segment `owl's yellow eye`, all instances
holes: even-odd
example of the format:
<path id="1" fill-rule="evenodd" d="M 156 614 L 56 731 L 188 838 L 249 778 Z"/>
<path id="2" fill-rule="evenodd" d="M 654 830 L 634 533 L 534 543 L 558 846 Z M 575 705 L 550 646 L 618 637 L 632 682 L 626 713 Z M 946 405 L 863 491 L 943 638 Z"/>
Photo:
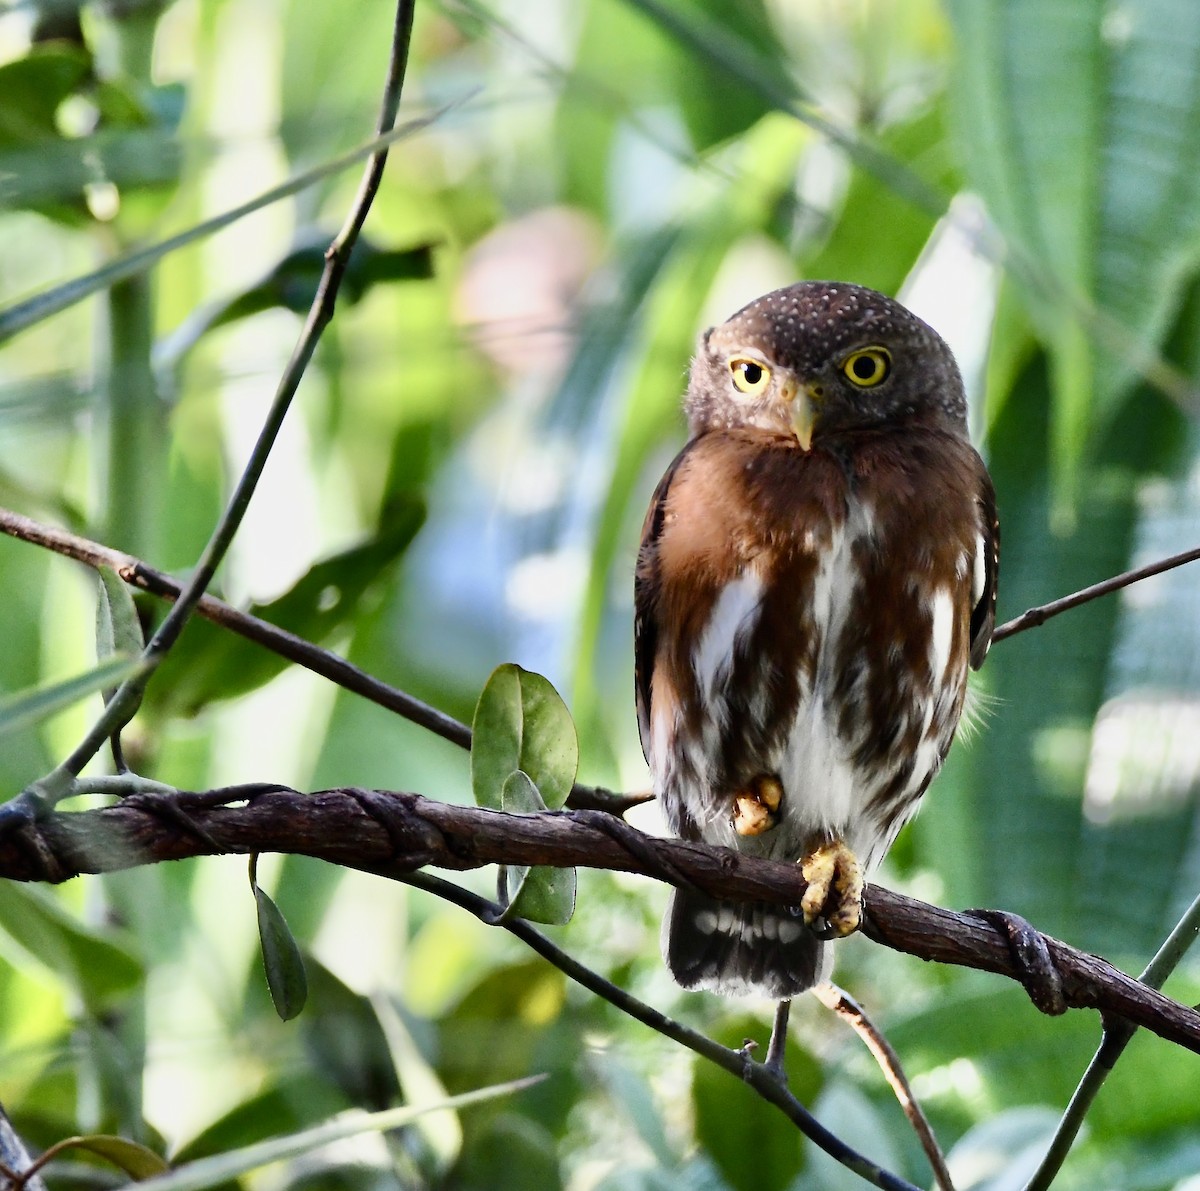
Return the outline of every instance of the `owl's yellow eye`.
<path id="1" fill-rule="evenodd" d="M 734 386 L 742 393 L 752 395 L 762 392 L 770 382 L 771 372 L 769 368 L 759 361 L 751 358 L 735 357 L 729 361 Z"/>
<path id="2" fill-rule="evenodd" d="M 862 388 L 871 388 L 883 382 L 889 374 L 891 366 L 891 356 L 885 347 L 868 347 L 852 353 L 843 363 L 842 369 L 846 377 L 855 385 Z"/>

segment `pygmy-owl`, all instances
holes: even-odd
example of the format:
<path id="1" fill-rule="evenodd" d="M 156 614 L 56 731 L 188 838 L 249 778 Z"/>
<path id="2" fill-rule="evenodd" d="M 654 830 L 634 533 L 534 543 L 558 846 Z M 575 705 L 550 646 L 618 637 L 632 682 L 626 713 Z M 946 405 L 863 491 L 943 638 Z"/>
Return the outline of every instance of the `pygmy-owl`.
<path id="1" fill-rule="evenodd" d="M 640 737 L 668 823 L 678 836 L 802 865 L 808 888 L 800 908 L 718 901 L 694 890 L 675 890 L 664 928 L 664 954 L 675 979 L 685 987 L 788 998 L 826 977 L 831 957 L 821 939 L 848 934 L 859 926 L 863 884 L 912 814 L 947 753 L 962 713 L 969 669 L 984 662 L 994 625 L 999 534 L 992 483 L 968 436 L 964 387 L 949 347 L 931 328 L 895 301 L 865 288 L 833 282 L 803 282 L 764 295 L 700 338 L 685 399 L 690 439 L 657 486 L 645 522 L 636 573 L 636 685 Z"/>

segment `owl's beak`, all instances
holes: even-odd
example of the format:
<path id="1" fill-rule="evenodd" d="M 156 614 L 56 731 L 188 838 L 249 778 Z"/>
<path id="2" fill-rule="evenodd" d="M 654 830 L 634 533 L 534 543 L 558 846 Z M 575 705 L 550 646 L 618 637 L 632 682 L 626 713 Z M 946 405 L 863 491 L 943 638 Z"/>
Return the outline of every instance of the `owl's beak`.
<path id="1" fill-rule="evenodd" d="M 784 382 L 783 393 L 790 407 L 790 419 L 793 430 L 802 449 L 806 452 L 810 450 L 816 417 L 815 399 L 819 397 L 819 391 L 798 381 L 790 379 Z"/>

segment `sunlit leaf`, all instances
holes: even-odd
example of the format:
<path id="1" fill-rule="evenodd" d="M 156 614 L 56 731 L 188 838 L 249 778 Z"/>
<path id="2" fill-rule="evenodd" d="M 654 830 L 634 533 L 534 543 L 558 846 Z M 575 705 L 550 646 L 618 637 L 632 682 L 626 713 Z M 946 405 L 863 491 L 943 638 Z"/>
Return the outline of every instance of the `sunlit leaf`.
<path id="1" fill-rule="evenodd" d="M 185 1164 L 168 1174 L 151 1179 L 144 1184 L 147 1191 L 202 1191 L 270 1163 L 288 1160 L 334 1142 L 368 1133 L 400 1129 L 426 1113 L 451 1109 L 459 1109 L 521 1091 L 539 1082 L 543 1077 L 535 1076 L 450 1097 L 442 1102 L 415 1108 L 403 1107 L 370 1114 L 358 1113 L 292 1134 Z"/>
<path id="2" fill-rule="evenodd" d="M 1144 0 L 1116 11 L 1100 0 L 1060 0 L 1037 4 L 957 0 L 949 5 L 957 36 L 955 117 L 967 172 L 1011 246 L 1011 265 L 1037 333 L 1050 356 L 1053 380 L 1051 425 L 1057 508 L 1079 496 L 1080 468 L 1148 358 L 1156 356 L 1181 300 L 1184 285 L 1200 261 L 1200 146 L 1194 133 L 1200 118 L 1200 10 L 1188 0 Z"/>
<path id="3" fill-rule="evenodd" d="M 569 711 L 547 679 L 509 662 L 493 671 L 479 697 L 474 717 L 471 762 L 473 791 L 478 805 L 499 809 L 503 807 L 503 790 L 510 775 L 519 770 L 530 778 L 548 809 L 559 809 L 573 786 L 578 766 L 578 742 Z"/>
<path id="4" fill-rule="evenodd" d="M 0 880 L 0 931 L 14 941 L 30 959 L 53 972 L 91 1008 L 100 1009 L 140 984 L 144 978 L 143 964 L 123 941 L 119 941 L 112 932 L 86 926 L 79 922 L 42 888 Z"/>

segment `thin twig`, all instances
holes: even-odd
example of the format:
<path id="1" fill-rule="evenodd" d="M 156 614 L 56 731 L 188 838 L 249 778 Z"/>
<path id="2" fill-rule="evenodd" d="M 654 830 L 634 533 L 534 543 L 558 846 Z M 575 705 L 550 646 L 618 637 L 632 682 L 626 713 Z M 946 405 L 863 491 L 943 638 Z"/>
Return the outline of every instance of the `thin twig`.
<path id="1" fill-rule="evenodd" d="M 524 920 L 502 918 L 502 907 L 445 880 L 424 873 L 399 876 L 395 878 L 465 909 L 481 921 L 507 930 L 577 983 L 611 1003 L 622 1012 L 725 1069 L 783 1112 L 811 1141 L 844 1166 L 884 1191 L 917 1191 L 914 1185 L 882 1168 L 846 1144 L 817 1121 L 771 1068 L 750 1058 L 745 1051 L 730 1050 L 702 1034 L 670 1018 L 621 989 L 567 954 Z"/>
<path id="2" fill-rule="evenodd" d="M 46 1186 L 21 1139 L 13 1127 L 2 1105 L 0 1105 L 0 1177 L 5 1179 L 12 1188 L 23 1187 L 30 1191 L 46 1191 Z"/>
<path id="3" fill-rule="evenodd" d="M 828 982 L 816 985 L 812 991 L 819 1001 L 844 1020 L 861 1038 L 877 1062 L 915 1132 L 928 1158 L 938 1187 L 943 1191 L 955 1191 L 945 1159 L 928 1120 L 914 1094 L 900 1063 L 899 1057 L 886 1038 L 870 1019 L 860 1004 L 844 990 L 834 984 Z"/>
<path id="4" fill-rule="evenodd" d="M 462 748 L 471 748 L 471 728 L 402 690 L 376 678 L 340 656 L 275 625 L 238 610 L 206 593 L 196 607 L 197 614 L 303 667 Z M 0 506 L 0 532 L 94 567 L 109 567 L 129 585 L 165 600 L 178 600 L 182 584 L 128 553 L 109 548 L 65 529 L 50 526 Z M 648 793 L 619 794 L 597 787 L 575 784 L 567 803 L 574 809 L 597 809 L 616 816 L 651 799 Z M 0 807 L 0 823 L 5 812 Z"/>
<path id="5" fill-rule="evenodd" d="M 994 643 L 1030 628 L 1039 626 L 1055 616 L 1103 596 L 1110 594 L 1134 583 L 1200 559 L 1200 547 L 1195 547 L 1147 565 L 1130 570 L 1038 607 L 1032 608 L 997 628 L 992 636 Z"/>
<path id="6" fill-rule="evenodd" d="M 1027 1185 L 1025 1191 L 1047 1191 L 1060 1169 L 1096 1096 L 1135 1032 L 1136 1027 L 1125 1020 L 1105 1017 L 1102 1040 L 1071 1098 L 1044 1158 Z M 1151 988 L 1159 989 L 1181 960 L 1200 933 L 1200 895 L 1191 904 L 1141 975 L 1140 981 Z"/>

